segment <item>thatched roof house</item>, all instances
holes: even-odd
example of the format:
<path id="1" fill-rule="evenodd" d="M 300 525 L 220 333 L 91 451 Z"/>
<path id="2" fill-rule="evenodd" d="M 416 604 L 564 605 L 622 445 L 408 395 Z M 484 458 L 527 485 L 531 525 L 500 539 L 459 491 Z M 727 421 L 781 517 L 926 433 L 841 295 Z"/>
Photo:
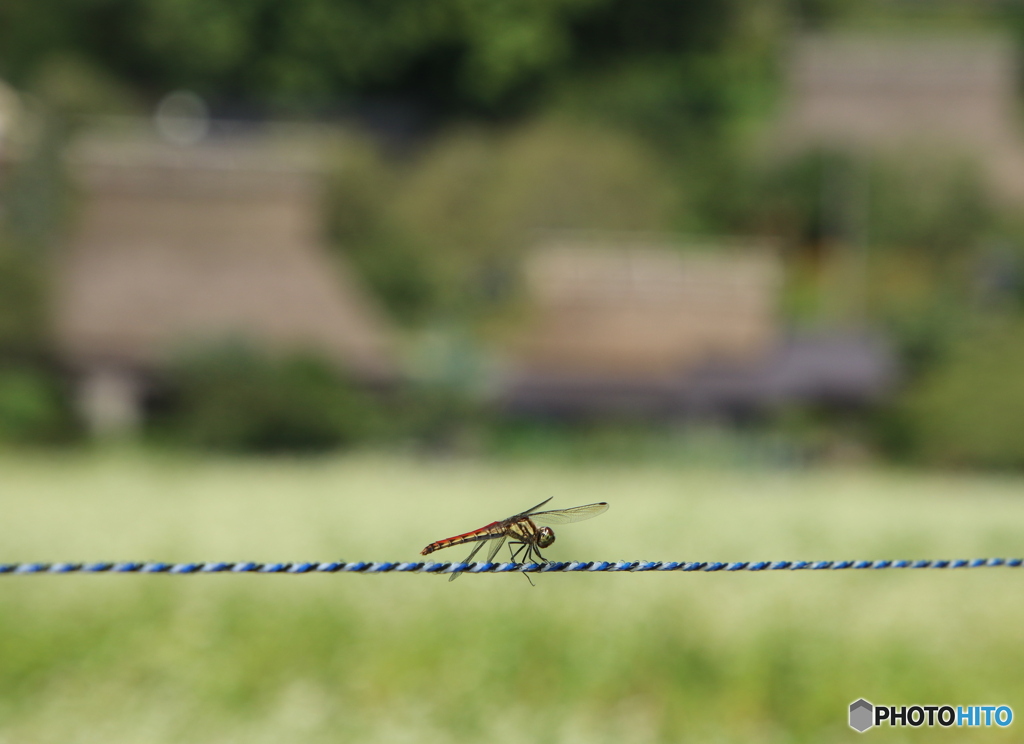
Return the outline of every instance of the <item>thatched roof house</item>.
<path id="1" fill-rule="evenodd" d="M 775 305 L 782 272 L 777 260 L 765 247 L 747 246 L 737 251 L 672 250 L 664 245 L 629 238 L 611 243 L 560 240 L 539 246 L 526 263 L 526 282 L 534 307 L 534 323 L 517 345 L 517 362 L 537 371 L 576 373 L 584 371 L 595 377 L 675 378 L 683 371 L 710 358 L 745 360 L 761 356 L 776 342 L 777 328 Z"/>
<path id="2" fill-rule="evenodd" d="M 81 378 L 83 411 L 97 429 L 125 428 L 138 418 L 138 400 L 147 375 L 191 345 L 238 338 L 269 350 L 307 350 L 334 359 L 356 378 L 373 384 L 396 376 L 389 326 L 349 270 L 328 255 L 320 241 L 318 172 L 310 151 L 294 148 L 294 138 L 281 141 L 265 137 L 221 137 L 190 145 L 165 143 L 145 134 L 127 133 L 85 136 L 76 142 L 69 160 L 82 195 L 74 231 L 58 268 L 55 323 L 59 351 Z"/>
<path id="3" fill-rule="evenodd" d="M 790 150 L 817 144 L 865 149 L 932 146 L 976 157 L 989 175 L 996 190 L 1006 198 L 1024 200 L 1024 152 L 1017 123 L 1018 91 L 1016 48 L 1008 38 L 980 35 L 944 36 L 876 34 L 810 36 L 796 40 L 791 52 L 788 69 L 789 97 L 773 144 Z"/>
<path id="4" fill-rule="evenodd" d="M 615 413 L 653 417 L 756 411 L 787 403 L 861 404 L 874 399 L 890 389 L 894 371 L 891 354 L 879 340 L 864 335 L 834 334 L 794 337 L 783 328 L 777 310 L 782 275 L 780 262 L 768 246 L 755 244 L 679 245 L 620 236 L 602 240 L 562 239 L 540 244 L 526 264 L 526 280 L 532 315 L 521 334 L 508 348 L 508 364 L 499 395 L 510 412 L 574 417 Z"/>

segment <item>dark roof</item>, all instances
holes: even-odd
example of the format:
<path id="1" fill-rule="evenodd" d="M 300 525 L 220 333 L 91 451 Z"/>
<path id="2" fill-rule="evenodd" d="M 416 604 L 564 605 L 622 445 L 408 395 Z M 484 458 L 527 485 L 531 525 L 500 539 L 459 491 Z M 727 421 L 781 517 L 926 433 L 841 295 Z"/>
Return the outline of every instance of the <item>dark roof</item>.
<path id="1" fill-rule="evenodd" d="M 893 389 L 898 375 L 895 356 L 882 338 L 871 333 L 824 333 L 792 335 L 762 359 L 751 363 L 710 361 L 696 369 L 681 372 L 675 379 L 521 372 L 507 378 L 499 399 L 513 413 L 567 416 L 623 414 L 652 417 L 767 411 L 777 407 L 794 404 L 860 406 L 878 401 Z"/>

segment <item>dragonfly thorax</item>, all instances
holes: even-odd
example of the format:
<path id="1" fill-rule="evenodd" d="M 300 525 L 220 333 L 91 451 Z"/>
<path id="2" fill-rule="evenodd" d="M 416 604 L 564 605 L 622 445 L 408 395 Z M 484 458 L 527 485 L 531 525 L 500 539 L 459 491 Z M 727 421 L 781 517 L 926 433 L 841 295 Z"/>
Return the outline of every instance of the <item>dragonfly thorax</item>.
<path id="1" fill-rule="evenodd" d="M 536 541 L 538 548 L 547 548 L 555 542 L 555 535 L 553 531 L 550 527 L 545 526 L 540 528 L 537 534 Z"/>

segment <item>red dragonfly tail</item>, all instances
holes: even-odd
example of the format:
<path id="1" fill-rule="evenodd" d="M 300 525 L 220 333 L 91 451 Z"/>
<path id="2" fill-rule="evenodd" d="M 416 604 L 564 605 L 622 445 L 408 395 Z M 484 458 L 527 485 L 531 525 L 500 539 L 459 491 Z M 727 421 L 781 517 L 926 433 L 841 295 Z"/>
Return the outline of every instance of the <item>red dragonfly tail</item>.
<path id="1" fill-rule="evenodd" d="M 449 547 L 467 543 L 491 539 L 499 536 L 504 533 L 500 528 L 501 522 L 494 522 L 486 526 L 473 531 L 431 543 L 421 551 L 421 555 L 428 555 L 438 550 Z"/>

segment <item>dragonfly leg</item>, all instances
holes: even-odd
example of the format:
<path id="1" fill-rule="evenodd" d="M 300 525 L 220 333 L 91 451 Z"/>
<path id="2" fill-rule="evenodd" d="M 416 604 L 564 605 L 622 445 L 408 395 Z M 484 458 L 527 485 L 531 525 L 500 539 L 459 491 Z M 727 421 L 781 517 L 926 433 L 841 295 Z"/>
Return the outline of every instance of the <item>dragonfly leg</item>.
<path id="1" fill-rule="evenodd" d="M 549 563 L 547 559 L 543 557 L 536 545 L 531 545 L 528 551 L 526 560 L 529 560 L 531 552 L 535 558 L 536 562 L 542 565 L 545 565 Z"/>
<path id="2" fill-rule="evenodd" d="M 532 555 L 535 554 L 539 555 L 535 546 L 535 545 L 528 543 L 524 543 L 524 547 L 526 548 L 526 553 L 523 559 L 524 564 L 531 562 Z M 528 573 L 524 572 L 522 573 L 530 582 L 531 586 L 535 586 Z"/>
<path id="3" fill-rule="evenodd" d="M 509 546 L 511 561 L 515 563 L 519 555 L 524 549 L 529 550 L 529 544 L 525 542 L 518 541 L 514 542 L 510 542 Z M 523 574 L 527 579 L 531 586 L 535 586 L 528 574 L 524 572 Z M 512 550 L 512 545 L 518 545 L 518 547 L 513 554 Z"/>

